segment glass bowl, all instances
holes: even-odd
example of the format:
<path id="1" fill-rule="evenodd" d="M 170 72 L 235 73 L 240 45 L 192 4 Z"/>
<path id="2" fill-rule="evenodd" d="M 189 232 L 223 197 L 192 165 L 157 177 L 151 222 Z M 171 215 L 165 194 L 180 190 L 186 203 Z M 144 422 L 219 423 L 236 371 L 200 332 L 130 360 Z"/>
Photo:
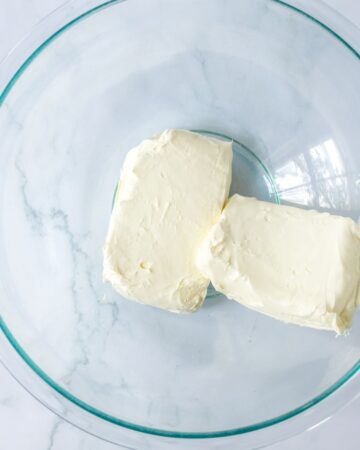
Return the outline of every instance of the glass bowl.
<path id="1" fill-rule="evenodd" d="M 197 130 L 234 141 L 234 169 L 232 191 L 268 200 L 349 216 L 358 222 L 360 214 L 360 89 L 359 31 L 320 2 L 265 0 L 173 0 L 86 2 L 72 1 L 47 18 L 14 50 L 2 65 L 0 108 L 0 265 L 1 359 L 23 386 L 64 419 L 102 438 L 130 448 L 166 449 L 175 444 L 182 448 L 237 449 L 258 447 L 310 428 L 360 394 L 360 316 L 358 312 L 349 335 L 336 338 L 332 333 L 283 324 L 244 308 L 211 290 L 203 308 L 197 314 L 179 316 L 124 300 L 102 281 L 102 248 L 111 211 L 112 196 L 126 152 L 144 138 L 170 127 Z"/>

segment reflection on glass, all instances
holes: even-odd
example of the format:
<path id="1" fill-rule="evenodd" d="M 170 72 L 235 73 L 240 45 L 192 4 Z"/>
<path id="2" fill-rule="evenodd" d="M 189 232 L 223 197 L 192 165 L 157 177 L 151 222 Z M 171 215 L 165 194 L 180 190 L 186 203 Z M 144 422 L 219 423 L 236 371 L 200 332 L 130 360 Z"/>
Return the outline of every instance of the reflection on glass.
<path id="1" fill-rule="evenodd" d="M 284 203 L 292 203 L 309 207 L 337 212 L 346 215 L 349 210 L 359 203 L 355 183 L 351 183 L 354 177 L 351 173 L 351 169 L 345 167 L 341 152 L 333 139 L 328 139 L 322 143 L 296 155 L 296 156 L 284 163 L 274 171 L 274 178 L 280 197 Z"/>
<path id="2" fill-rule="evenodd" d="M 311 206 L 313 202 L 313 196 L 311 190 L 311 178 L 310 178 L 304 154 L 300 154 L 295 158 L 288 161 L 275 171 L 275 182 L 279 193 L 282 200 L 306 206 L 307 205 Z"/>
<path id="3" fill-rule="evenodd" d="M 321 144 L 309 150 L 309 155 L 311 160 L 312 170 L 314 174 L 317 187 L 318 199 L 318 204 L 321 208 L 338 209 L 346 210 L 350 208 L 350 197 L 344 164 L 339 151 L 334 141 L 330 139 Z"/>
<path id="4" fill-rule="evenodd" d="M 343 175 L 345 172 L 344 165 L 340 153 L 333 140 L 329 139 L 322 144 L 312 148 L 309 150 L 309 154 L 312 159 L 314 163 L 318 168 L 318 175 L 324 177 L 328 177 L 334 175 Z"/>

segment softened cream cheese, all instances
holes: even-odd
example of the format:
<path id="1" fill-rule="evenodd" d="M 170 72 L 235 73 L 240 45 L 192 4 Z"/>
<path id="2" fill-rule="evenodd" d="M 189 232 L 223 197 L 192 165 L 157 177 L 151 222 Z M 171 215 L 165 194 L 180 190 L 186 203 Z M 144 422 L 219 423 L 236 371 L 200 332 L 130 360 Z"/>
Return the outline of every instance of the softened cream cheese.
<path id="1" fill-rule="evenodd" d="M 104 266 L 103 277 L 123 296 L 140 302 L 175 312 L 189 312 L 197 310 L 203 302 L 209 282 L 208 278 L 202 274 L 195 264 L 195 256 L 202 241 L 209 229 L 218 219 L 228 195 L 231 179 L 232 149 L 231 143 L 183 130 L 170 129 L 145 141 L 128 153 L 122 171 L 111 217 L 104 250 Z"/>
<path id="2" fill-rule="evenodd" d="M 203 276 L 209 278 L 218 291 L 248 307 L 283 321 L 323 329 L 333 330 L 340 334 L 350 326 L 356 305 L 360 300 L 360 229 L 351 219 L 287 206 L 277 205 L 238 195 L 234 195 L 229 201 L 217 223 L 213 225 L 202 244 L 197 255 L 197 265 Z"/>

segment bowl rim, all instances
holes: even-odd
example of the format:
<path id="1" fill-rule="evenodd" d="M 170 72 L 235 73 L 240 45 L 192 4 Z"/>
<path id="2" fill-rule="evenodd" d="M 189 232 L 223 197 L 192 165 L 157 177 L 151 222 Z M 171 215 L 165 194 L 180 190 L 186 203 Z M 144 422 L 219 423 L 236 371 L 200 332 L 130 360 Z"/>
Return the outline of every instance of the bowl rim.
<path id="1" fill-rule="evenodd" d="M 351 380 L 360 370 L 360 360 L 338 380 L 329 387 L 309 401 L 287 412 L 270 419 L 253 424 L 221 431 L 207 432 L 185 432 L 164 430 L 140 425 L 123 420 L 108 414 L 92 406 L 81 400 L 62 387 L 46 374 L 32 359 L 25 351 L 13 335 L 0 314 L 0 329 L 12 347 L 30 369 L 48 385 L 65 399 L 98 418 L 127 429 L 155 436 L 186 439 L 200 439 L 219 438 L 240 435 L 264 429 L 279 424 L 297 416 L 315 406 L 330 396 Z M 13 74 L 0 93 L 0 108 L 2 107 L 9 93 L 17 81 L 28 67 L 44 49 L 48 47 L 53 41 L 67 30 L 84 19 L 100 11 L 113 5 L 122 3 L 130 0 L 102 0 L 97 4 L 86 9 L 89 5 L 85 6 L 85 10 L 68 21 L 45 39 L 30 53 Z M 297 6 L 297 0 L 267 0 L 267 1 L 281 5 L 308 19 L 332 35 L 343 45 L 360 61 L 360 53 L 336 31 L 319 19 Z M 9 57 L 18 51 L 20 46 L 35 32 L 36 26 L 9 54 L 1 63 L 0 68 L 5 65 Z M 71 1 L 64 4 L 44 18 L 43 22 L 49 19 L 53 13 L 68 5 Z M 333 12 L 337 16 L 347 22 L 339 13 Z M 11 369 L 7 367 L 16 380 L 17 378 Z M 330 7 L 318 2 L 324 7 L 332 11 Z"/>

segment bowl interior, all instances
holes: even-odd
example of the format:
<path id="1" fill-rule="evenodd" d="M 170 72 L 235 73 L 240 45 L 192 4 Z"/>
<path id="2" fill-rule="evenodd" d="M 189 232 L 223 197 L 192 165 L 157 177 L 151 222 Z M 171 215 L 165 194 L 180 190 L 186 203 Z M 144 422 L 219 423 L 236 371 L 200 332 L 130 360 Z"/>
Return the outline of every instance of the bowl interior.
<path id="1" fill-rule="evenodd" d="M 130 1 L 114 3 L 69 26 L 30 61 L 2 97 L 0 118 L 0 308 L 3 324 L 31 359 L 63 390 L 103 414 L 141 427 L 187 433 L 209 433 L 257 425 L 295 410 L 347 378 L 360 357 L 360 317 L 358 312 L 349 335 L 337 338 L 331 333 L 284 324 L 253 312 L 212 292 L 201 310 L 194 315 L 179 316 L 124 300 L 102 281 L 102 248 L 111 211 L 112 196 L 126 152 L 144 138 L 169 127 L 205 130 L 237 140 L 232 191 L 265 199 L 349 216 L 358 221 L 360 216 L 360 93 L 358 86 L 360 71 L 359 56 L 318 23 L 277 1 L 230 0 Z"/>

